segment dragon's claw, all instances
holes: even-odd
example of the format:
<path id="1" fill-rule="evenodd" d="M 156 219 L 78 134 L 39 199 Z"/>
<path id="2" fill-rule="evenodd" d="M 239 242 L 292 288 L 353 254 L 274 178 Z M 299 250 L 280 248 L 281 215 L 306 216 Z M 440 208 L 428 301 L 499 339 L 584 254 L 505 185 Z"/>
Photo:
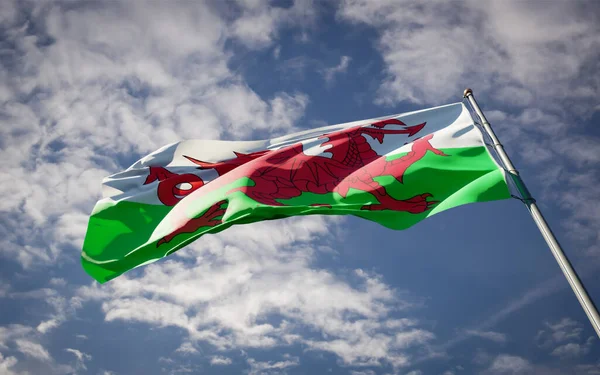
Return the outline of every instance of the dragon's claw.
<path id="1" fill-rule="evenodd" d="M 440 201 L 427 201 L 427 198 L 432 197 L 432 194 L 428 193 L 424 193 L 405 200 L 395 200 L 386 195 L 387 199 L 382 198 L 380 203 L 376 204 L 365 205 L 360 209 L 363 210 L 377 211 L 386 210 L 401 211 L 416 214 L 422 213 L 426 211 L 431 207 Z"/>
<path id="2" fill-rule="evenodd" d="M 428 197 L 432 197 L 432 194 L 428 193 L 425 193 L 418 195 L 404 201 L 414 203 L 419 203 L 427 200 Z"/>

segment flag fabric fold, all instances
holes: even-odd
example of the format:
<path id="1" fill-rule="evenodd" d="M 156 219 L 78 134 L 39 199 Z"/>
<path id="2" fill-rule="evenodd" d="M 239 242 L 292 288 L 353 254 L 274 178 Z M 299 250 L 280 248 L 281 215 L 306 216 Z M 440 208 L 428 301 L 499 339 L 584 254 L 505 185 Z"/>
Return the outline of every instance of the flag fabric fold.
<path id="1" fill-rule="evenodd" d="M 206 234 L 219 232 L 233 225 L 307 214 L 352 215 L 374 221 L 392 229 L 405 229 L 434 214 L 464 204 L 510 198 L 505 173 L 492 157 L 484 143 L 482 135 L 464 104 L 457 103 L 420 111 L 318 128 L 269 140 L 245 142 L 202 140 L 190 140 L 168 145 L 139 160 L 126 170 L 106 178 L 103 183 L 103 198 L 96 204 L 90 218 L 82 252 L 82 264 L 86 272 L 99 282 L 106 282 L 134 268 L 161 259 Z"/>

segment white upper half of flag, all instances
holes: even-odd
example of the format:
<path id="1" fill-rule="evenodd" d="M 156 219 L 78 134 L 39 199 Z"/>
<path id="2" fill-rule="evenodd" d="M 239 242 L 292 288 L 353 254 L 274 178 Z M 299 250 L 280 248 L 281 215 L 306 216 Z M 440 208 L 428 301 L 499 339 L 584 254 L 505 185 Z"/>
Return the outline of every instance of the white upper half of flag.
<path id="1" fill-rule="evenodd" d="M 385 134 L 385 141 L 381 143 L 367 135 L 365 137 L 377 155 L 390 155 L 409 152 L 413 141 L 428 134 L 435 134 L 429 143 L 437 149 L 474 147 L 484 146 L 482 134 L 475 125 L 470 113 L 463 103 L 455 103 L 438 107 L 411 112 L 356 121 L 311 129 L 268 140 L 247 141 L 187 140 L 167 145 L 139 160 L 126 170 L 108 177 L 103 182 L 103 195 L 105 203 L 125 200 L 151 204 L 161 204 L 156 195 L 156 182 L 144 185 L 150 167 L 163 167 L 174 173 L 193 173 L 207 183 L 219 177 L 215 170 L 209 169 L 201 170 L 185 156 L 207 162 L 216 162 L 236 158 L 235 152 L 245 154 L 265 150 L 273 150 L 299 143 L 303 143 L 303 152 L 308 155 L 331 157 L 324 144 L 328 139 L 322 135 L 357 126 L 369 126 L 374 123 L 386 119 L 398 119 L 409 127 L 424 123 L 424 128 L 412 137 L 407 134 Z"/>

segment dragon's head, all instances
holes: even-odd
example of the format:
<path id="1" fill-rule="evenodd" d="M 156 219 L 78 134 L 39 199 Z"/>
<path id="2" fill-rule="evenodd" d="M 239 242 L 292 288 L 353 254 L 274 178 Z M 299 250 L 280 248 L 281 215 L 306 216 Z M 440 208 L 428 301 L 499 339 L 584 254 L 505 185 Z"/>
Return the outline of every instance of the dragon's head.
<path id="1" fill-rule="evenodd" d="M 411 137 L 418 133 L 427 123 L 416 124 L 418 125 L 409 126 L 397 119 L 386 119 L 370 124 L 370 125 L 358 127 L 355 131 L 359 133 L 368 135 L 375 139 L 382 145 L 384 136 L 388 134 L 407 134 L 408 137 Z"/>

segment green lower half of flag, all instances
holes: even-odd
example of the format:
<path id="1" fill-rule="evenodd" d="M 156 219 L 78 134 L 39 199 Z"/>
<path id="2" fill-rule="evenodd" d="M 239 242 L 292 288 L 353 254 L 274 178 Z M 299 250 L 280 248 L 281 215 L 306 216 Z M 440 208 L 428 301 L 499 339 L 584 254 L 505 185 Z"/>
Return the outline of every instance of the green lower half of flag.
<path id="1" fill-rule="evenodd" d="M 406 200 L 429 193 L 428 201 L 437 201 L 422 213 L 415 213 L 387 209 L 374 211 L 364 210 L 364 206 L 380 204 L 376 195 L 366 191 L 350 188 L 345 197 L 337 193 L 318 194 L 307 192 L 290 199 L 277 199 L 281 206 L 262 205 L 240 191 L 225 195 L 234 188 L 253 185 L 253 181 L 248 178 L 243 178 L 208 195 L 201 211 L 190 213 L 190 218 L 202 216 L 212 204 L 224 200 L 223 208 L 227 209 L 227 216 L 220 224 L 210 227 L 201 227 L 190 233 L 182 233 L 163 243 L 150 239 L 155 230 L 173 208 L 171 207 L 123 201 L 96 212 L 90 219 L 82 253 L 82 264 L 87 273 L 100 282 L 105 282 L 133 268 L 159 259 L 183 247 L 204 234 L 219 232 L 233 225 L 308 214 L 351 215 L 374 221 L 392 229 L 405 229 L 434 214 L 464 204 L 504 199 L 511 197 L 502 171 L 493 160 L 485 147 L 441 149 L 449 157 L 444 157 L 429 153 L 406 170 L 402 183 L 387 174 L 373 178 L 393 200 Z M 402 157 L 403 153 L 387 157 L 387 162 Z"/>

